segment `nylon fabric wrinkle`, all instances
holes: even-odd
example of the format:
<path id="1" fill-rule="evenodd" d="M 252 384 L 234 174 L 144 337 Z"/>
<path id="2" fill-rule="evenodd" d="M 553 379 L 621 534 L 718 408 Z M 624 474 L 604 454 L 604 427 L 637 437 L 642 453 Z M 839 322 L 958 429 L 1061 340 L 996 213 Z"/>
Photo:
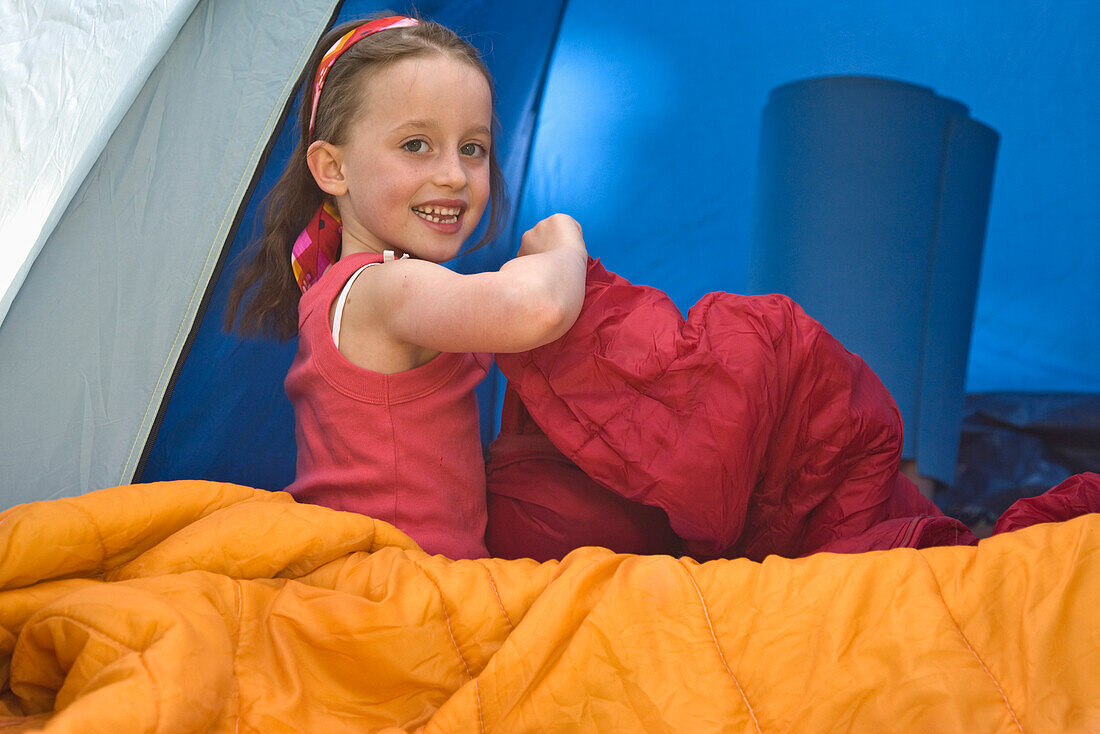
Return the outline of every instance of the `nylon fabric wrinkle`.
<path id="1" fill-rule="evenodd" d="M 805 521 L 818 504 L 822 523 L 858 508 L 859 496 L 881 490 L 890 480 L 874 462 L 878 452 L 889 452 L 891 443 L 857 446 L 867 432 L 835 433 L 845 415 L 864 425 L 862 390 L 881 398 L 879 384 L 816 323 L 785 297 L 756 298 L 716 294 L 702 299 L 689 313 L 688 320 L 666 318 L 672 311 L 647 289 L 630 285 L 591 261 L 586 302 L 578 323 L 565 338 L 577 353 L 589 353 L 596 344 L 607 344 L 606 352 L 587 362 L 559 360 L 563 347 L 542 348 L 521 361 L 519 374 L 506 370 L 538 424 L 549 430 L 551 440 L 575 460 L 584 455 L 583 470 L 622 497 L 636 500 L 647 487 L 662 487 L 666 478 L 677 488 L 658 502 L 683 537 L 691 524 L 716 529 L 715 518 L 701 522 L 688 520 L 699 512 L 674 498 L 683 490 L 679 463 L 662 460 L 658 444 L 630 420 L 661 427 L 688 439 L 693 447 L 712 445 L 725 435 L 746 445 L 744 459 L 717 461 L 720 476 L 730 472 L 746 495 L 752 487 L 773 487 L 787 498 L 807 495 L 817 498 L 812 506 L 790 508 Z M 706 422 L 689 409 L 691 393 L 704 385 L 708 394 L 716 379 L 715 372 L 736 363 L 749 365 L 730 373 L 729 384 L 715 390 L 713 399 L 734 405 L 735 421 Z M 753 411 L 750 406 L 758 404 L 741 385 L 743 372 L 754 380 L 771 377 L 770 388 L 786 404 Z M 734 544 L 749 521 L 770 526 L 776 518 L 728 518 L 736 534 L 712 539 L 715 547 L 687 549 L 711 557 Z M 585 374 L 608 394 L 607 405 L 595 405 L 591 392 L 575 388 Z M 778 450 L 767 456 L 748 439 L 768 430 Z M 826 370 L 803 376 L 802 364 L 823 357 L 835 374 Z M 831 445 L 837 456 L 824 463 L 810 461 L 814 453 Z M 745 332 L 744 344 L 725 345 L 719 334 Z M 653 340 L 670 319 L 679 324 L 666 340 Z M 616 320 L 624 302 L 635 306 L 630 320 Z M 846 493 L 831 504 L 824 497 L 842 485 Z M 775 544 L 749 553 L 757 558 L 781 547 Z M 647 447 L 653 460 L 630 461 Z M 785 472 L 786 483 L 768 476 L 770 471 Z M 667 423 L 652 414 L 659 407 L 666 409 Z M 799 435 L 776 430 L 794 424 Z M 742 502 L 745 507 L 768 507 L 763 503 Z M 663 369 L 655 375 L 647 371 L 658 363 Z M 647 354 L 656 349 L 673 360 Z M 647 443 L 638 451 L 628 448 L 643 440 Z M 653 406 L 641 405 L 642 396 L 652 399 Z M 732 467 L 747 466 L 742 478 Z M 616 291 L 614 300 L 603 297 L 611 288 Z M 632 440 L 615 441 L 622 431 Z M 887 409 L 874 400 L 871 410 Z M 781 553 L 799 552 L 786 544 Z M 644 326 L 645 314 L 657 325 Z M 639 328 L 635 335 L 620 332 Z M 805 541 L 800 550 L 812 551 Z M 745 427 L 740 435 L 733 424 Z"/>
<path id="2" fill-rule="evenodd" d="M 67 614 L 51 610 L 44 619 L 58 619 L 67 621 L 81 629 L 109 643 L 123 654 L 132 654 L 137 656 L 152 688 L 155 719 L 158 725 L 161 719 L 160 712 L 161 699 L 156 679 L 144 656 L 144 650 L 139 650 L 128 645 L 83 619 Z M 20 667 L 19 660 L 16 655 L 22 648 L 17 646 L 12 661 L 12 669 L 16 670 Z M 72 668 L 62 671 L 66 679 Z M 33 618 L 27 621 L 27 626 L 31 626 L 36 620 Z M 63 682 L 54 693 L 55 697 L 63 687 Z M 74 665 L 79 659 L 79 655 L 74 660 Z M 20 630 L 21 637 L 24 630 Z"/>
<path id="3" fill-rule="evenodd" d="M 0 594 L 6 635 L 31 616 L 58 613 L 56 638 L 46 625 L 24 641 L 36 660 L 50 660 L 50 644 L 68 661 L 91 639 L 72 686 L 91 731 L 96 721 L 149 721 L 153 704 L 143 662 L 155 676 L 163 726 L 192 712 L 214 730 L 264 731 L 276 720 L 289 729 L 325 732 L 355 725 L 349 716 L 430 731 L 499 730 L 656 730 L 701 731 L 775 728 L 786 731 L 883 730 L 970 732 L 976 710 L 1003 730 L 1015 730 L 987 678 L 1001 685 L 1011 707 L 1040 727 L 1083 730 L 1100 717 L 1100 684 L 1090 672 L 1100 648 L 1090 623 L 1100 554 L 1098 515 L 1023 529 L 980 546 L 846 555 L 826 553 L 795 560 L 771 556 L 760 564 L 745 559 L 699 564 L 685 557 L 617 555 L 595 547 L 579 549 L 562 562 L 459 561 L 427 556 L 394 533 L 372 554 L 350 549 L 341 537 L 367 534 L 377 521 L 213 483 L 187 482 L 170 485 L 136 485 L 95 496 L 9 510 L 0 520 L 21 525 L 26 537 L 48 537 L 47 527 L 74 528 L 72 543 L 98 549 L 88 514 L 115 548 L 111 566 L 139 536 L 170 543 L 207 508 L 232 505 L 242 512 L 210 514 L 187 542 L 205 570 L 172 574 L 167 563 L 138 564 L 125 582 L 72 578 L 59 585 Z M 292 560 L 274 566 L 311 566 L 307 558 L 331 557 L 330 564 L 295 582 L 266 577 L 240 582 L 210 570 L 231 566 L 219 556 L 251 557 L 264 550 Z M 275 537 L 263 532 L 225 545 L 258 501 L 296 519 Z M 2 575 L 19 578 L 62 566 L 24 552 L 3 556 Z M 332 686 L 332 678 L 357 668 L 377 677 L 378 687 Z M 141 662 L 112 642 L 93 636 L 64 617 L 87 621 L 129 649 L 147 649 Z M 77 683 L 115 672 L 122 686 L 82 692 Z M 485 666 L 477 676 L 465 676 L 451 657 L 457 647 L 460 664 Z M 513 630 L 500 620 L 503 600 L 517 619 Z M 185 644 L 148 646 L 154 634 L 172 629 L 162 640 Z M 158 559 L 175 559 L 178 546 L 153 552 Z M 277 624 L 269 613 L 273 594 L 280 599 Z M 118 653 L 124 655 L 122 666 L 100 673 Z M 1031 631 L 1026 645 L 1017 644 L 1020 625 Z M 55 665 L 25 677 L 48 679 Z M 214 678 L 199 667 L 215 659 Z M 194 673 L 214 686 L 197 688 Z M 954 622 L 943 614 L 949 595 Z M 303 658 L 323 646 L 322 657 Z M 672 650 L 692 651 L 678 660 Z"/>
<path id="4" fill-rule="evenodd" d="M 662 701 L 655 701 L 631 675 L 635 671 L 616 653 L 614 640 L 607 636 L 602 628 L 596 628 L 592 631 L 602 643 L 602 650 L 605 654 L 603 660 L 618 672 L 618 681 L 629 704 L 644 732 L 668 731 L 670 727 L 663 713 Z"/>
<path id="5" fill-rule="evenodd" d="M 414 563 L 416 569 L 427 578 L 435 589 L 438 596 L 440 606 L 444 615 L 447 630 L 455 652 L 461 663 L 469 680 L 474 680 L 474 677 L 457 640 L 451 622 L 450 614 L 445 596 L 437 580 L 419 563 Z"/>
<path id="6" fill-rule="evenodd" d="M 706 602 L 698 585 L 690 571 L 681 558 L 679 564 L 683 572 L 687 577 L 695 591 L 703 613 L 705 621 L 716 651 L 723 667 L 735 684 L 753 722 L 757 734 L 763 734 L 755 712 L 739 680 L 730 667 L 724 652 L 719 642 L 710 617 Z"/>
<path id="7" fill-rule="evenodd" d="M 496 601 L 500 609 L 503 618 L 510 630 L 514 631 L 515 628 L 505 607 L 494 579 L 492 573 L 486 565 L 480 565 L 488 578 Z"/>
<path id="8" fill-rule="evenodd" d="M 964 645 L 990 680 L 1000 697 L 1011 718 L 1020 734 L 1026 734 L 1019 720 L 1014 709 L 1009 700 L 1006 693 L 998 680 L 972 645 L 956 619 L 946 601 L 943 597 L 939 579 L 925 555 L 917 552 L 925 568 L 935 587 L 936 596 L 942 606 L 944 611 L 951 623 L 957 631 L 960 638 Z"/>
<path id="9" fill-rule="evenodd" d="M 558 566 L 555 573 L 543 593 L 529 608 L 527 614 L 532 615 L 540 605 L 551 605 L 550 593 L 565 584 L 583 586 L 583 590 L 572 589 L 568 595 L 576 600 L 576 605 L 570 609 L 568 623 L 562 625 L 565 638 L 556 646 L 549 657 L 545 658 L 533 676 L 524 676 L 522 686 L 511 695 L 513 703 L 509 710 L 516 708 L 518 702 L 533 698 L 534 692 L 546 681 L 562 662 L 564 656 L 572 641 L 592 614 L 593 609 L 599 602 L 599 597 L 591 601 L 586 597 L 595 583 L 603 584 L 614 574 L 617 568 L 608 568 L 607 557 L 601 557 L 595 564 L 596 570 L 586 573 L 577 579 L 573 579 L 568 559 L 561 562 L 550 561 Z M 575 610 L 583 606 L 583 614 L 578 618 Z M 596 581 L 593 576 L 598 576 L 602 580 Z M 611 553 L 602 549 L 596 549 L 603 552 Z"/>
<path id="10" fill-rule="evenodd" d="M 586 439 L 581 442 L 570 458 L 574 458 L 582 453 L 589 443 L 598 436 L 604 439 L 604 443 L 611 444 L 606 439 L 606 425 L 621 417 L 623 413 L 634 410 L 637 403 L 625 401 L 620 407 L 603 422 L 592 427 Z M 631 382 L 626 386 L 636 394 L 636 398 L 649 397 L 649 392 L 653 390 L 672 365 L 668 365 L 642 389 Z"/>
<path id="11" fill-rule="evenodd" d="M 241 717 L 242 706 L 240 684 L 240 654 L 243 606 L 243 600 L 240 580 L 233 579 L 235 598 L 235 626 L 232 643 L 233 647 L 232 667 L 234 675 L 233 690 L 233 697 L 235 713 L 234 718 L 234 731 L 239 732 Z"/>
<path id="12" fill-rule="evenodd" d="M 85 508 L 73 502 L 65 500 L 59 500 L 69 507 L 73 508 L 87 519 L 89 525 L 94 531 L 100 554 L 98 559 L 93 567 L 102 568 L 109 556 L 99 523 Z"/>

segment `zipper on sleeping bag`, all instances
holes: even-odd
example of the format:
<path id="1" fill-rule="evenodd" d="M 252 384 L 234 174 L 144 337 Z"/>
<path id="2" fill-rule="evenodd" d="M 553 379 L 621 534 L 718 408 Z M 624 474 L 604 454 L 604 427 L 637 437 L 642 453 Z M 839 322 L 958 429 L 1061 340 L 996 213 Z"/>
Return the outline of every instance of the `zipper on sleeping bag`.
<path id="1" fill-rule="evenodd" d="M 918 529 L 927 524 L 930 520 L 929 516 L 920 516 L 911 519 L 906 525 L 901 534 L 900 541 L 893 546 L 896 547 L 912 547 L 913 540 L 917 533 Z"/>

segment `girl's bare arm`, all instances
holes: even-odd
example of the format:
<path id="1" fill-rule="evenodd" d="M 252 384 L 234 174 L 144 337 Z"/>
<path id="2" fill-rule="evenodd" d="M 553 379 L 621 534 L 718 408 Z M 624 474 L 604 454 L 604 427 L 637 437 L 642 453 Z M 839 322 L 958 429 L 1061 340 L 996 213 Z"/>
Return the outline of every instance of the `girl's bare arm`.
<path id="1" fill-rule="evenodd" d="M 583 301 L 587 254 L 580 226 L 569 216 L 558 214 L 545 219 L 524 235 L 519 254 L 495 272 L 459 275 L 436 263 L 409 259 L 369 269 L 355 283 L 348 304 L 346 329 L 360 323 L 376 333 L 373 340 L 383 349 L 389 340 L 430 350 L 449 352 L 517 352 L 534 348 L 554 340 L 566 332 L 576 319 Z"/>

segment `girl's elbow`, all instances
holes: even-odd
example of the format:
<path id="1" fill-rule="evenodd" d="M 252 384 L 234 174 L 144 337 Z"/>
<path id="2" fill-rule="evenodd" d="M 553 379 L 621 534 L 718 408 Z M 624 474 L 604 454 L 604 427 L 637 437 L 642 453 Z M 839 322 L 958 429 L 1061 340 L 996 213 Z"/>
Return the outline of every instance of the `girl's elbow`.
<path id="1" fill-rule="evenodd" d="M 573 326 L 580 312 L 581 300 L 548 288 L 541 298 L 532 299 L 528 322 L 532 327 L 530 337 L 532 348 L 552 342 L 562 336 Z"/>
<path id="2" fill-rule="evenodd" d="M 558 339 L 570 329 L 580 313 L 584 292 L 582 276 L 575 282 L 556 273 L 548 273 L 542 269 L 529 268 L 521 270 L 517 268 L 506 280 L 507 286 L 497 296 L 507 315 L 510 347 L 506 351 L 519 352 L 537 348 Z"/>
<path id="3" fill-rule="evenodd" d="M 571 319 L 569 313 L 560 302 L 552 302 L 543 306 L 533 320 L 535 327 L 531 340 L 539 346 L 555 341 L 566 332 L 575 320 L 575 313 Z"/>

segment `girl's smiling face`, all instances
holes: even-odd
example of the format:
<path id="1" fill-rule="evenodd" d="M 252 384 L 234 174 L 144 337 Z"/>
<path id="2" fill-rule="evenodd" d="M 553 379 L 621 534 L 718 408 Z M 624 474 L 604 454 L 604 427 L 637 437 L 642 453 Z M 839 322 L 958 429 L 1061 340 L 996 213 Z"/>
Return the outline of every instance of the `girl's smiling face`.
<path id="1" fill-rule="evenodd" d="M 468 63 L 437 54 L 401 59 L 367 78 L 362 87 L 361 114 L 350 126 L 346 144 L 331 147 L 343 183 L 334 192 L 343 227 L 342 255 L 359 251 L 380 252 L 387 249 L 435 262 L 449 261 L 476 227 L 490 198 L 489 148 L 491 144 L 492 102 L 489 84 L 480 71 Z"/>

